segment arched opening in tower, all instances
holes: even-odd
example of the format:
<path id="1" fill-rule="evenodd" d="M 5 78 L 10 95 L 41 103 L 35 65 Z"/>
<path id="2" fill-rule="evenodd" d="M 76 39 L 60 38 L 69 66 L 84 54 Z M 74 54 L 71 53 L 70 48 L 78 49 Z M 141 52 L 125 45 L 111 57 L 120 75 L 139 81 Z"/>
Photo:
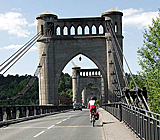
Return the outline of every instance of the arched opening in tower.
<path id="1" fill-rule="evenodd" d="M 73 104 L 74 101 L 73 100 L 74 96 L 73 98 L 73 93 L 72 76 L 72 68 L 76 66 L 78 66 L 82 69 L 98 69 L 98 68 L 94 62 L 90 59 L 84 55 L 83 54 L 79 54 L 77 55 L 68 62 L 62 71 L 61 75 L 59 79 L 58 89 L 59 97 L 59 104 L 62 105 L 69 105 Z M 92 75 L 94 73 L 92 72 L 88 72 L 88 73 L 84 71 L 83 73 L 82 71 L 81 75 L 82 77 L 82 73 L 85 74 L 86 74 L 86 76 Z M 82 90 L 80 94 L 81 98 L 80 96 L 81 100 L 81 104 L 83 102 L 82 99 Z M 94 74 L 98 74 L 97 70 Z M 87 86 L 86 84 L 85 88 Z M 84 90 L 84 87 L 83 88 Z"/>

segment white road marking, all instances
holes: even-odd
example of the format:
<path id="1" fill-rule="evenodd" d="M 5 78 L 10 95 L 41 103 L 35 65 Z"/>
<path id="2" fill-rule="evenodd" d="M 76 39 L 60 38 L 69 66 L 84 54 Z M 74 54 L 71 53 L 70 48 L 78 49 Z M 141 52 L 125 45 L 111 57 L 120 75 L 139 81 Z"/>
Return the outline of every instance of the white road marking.
<path id="1" fill-rule="evenodd" d="M 41 131 L 41 132 L 34 136 L 35 137 L 37 137 L 45 132 L 46 131 Z M 75 115 L 71 115 L 73 116 L 70 116 L 67 118 L 62 121 L 67 121 L 65 120 L 69 119 Z M 48 130 L 55 126 L 56 125 L 53 125 L 47 128 Z M 61 121 L 57 123 L 55 124 L 59 124 L 63 122 Z"/>
<path id="2" fill-rule="evenodd" d="M 63 122 L 61 121 L 57 123 L 55 124 L 59 124 Z"/>
<path id="3" fill-rule="evenodd" d="M 46 131 L 41 131 L 41 132 L 34 136 L 35 137 L 37 137 Z"/>
<path id="4" fill-rule="evenodd" d="M 56 129 L 57 128 L 79 128 L 77 127 L 82 128 L 88 128 L 86 127 L 90 128 L 94 126 L 90 125 L 84 125 L 86 126 L 82 125 L 77 125 L 79 126 L 57 126 L 53 127 Z"/>
<path id="5" fill-rule="evenodd" d="M 66 119 L 69 119 L 75 115 L 71 115 L 73 116 L 70 116 Z"/>
<path id="6" fill-rule="evenodd" d="M 50 129 L 56 125 L 53 125 L 49 127 L 46 129 Z"/>

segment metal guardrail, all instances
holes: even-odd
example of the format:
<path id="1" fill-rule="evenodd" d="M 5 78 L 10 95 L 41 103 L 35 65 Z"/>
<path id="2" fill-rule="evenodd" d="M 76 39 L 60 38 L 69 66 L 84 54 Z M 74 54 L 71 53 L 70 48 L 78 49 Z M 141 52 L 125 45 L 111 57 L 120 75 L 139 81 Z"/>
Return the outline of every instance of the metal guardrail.
<path id="1" fill-rule="evenodd" d="M 112 114 L 118 119 L 128 125 L 136 135 L 142 139 L 147 140 L 160 140 L 160 114 L 158 114 L 142 109 L 136 107 L 121 103 L 112 103 L 110 104 L 106 104 L 101 106 L 105 109 L 105 110 Z"/>
<path id="2" fill-rule="evenodd" d="M 17 120 L 21 118 L 30 118 L 28 117 L 33 118 L 33 117 L 37 118 L 34 116 L 45 116 L 45 114 L 53 113 L 55 112 L 71 109 L 74 107 L 72 106 L 60 106 L 44 105 L 39 105 L 41 106 L 36 105 L 32 106 L 34 105 L 29 105 L 27 106 L 0 106 L 0 126 L 3 126 L 3 124 L 6 124 L 2 122 L 7 122 L 13 120 Z"/>

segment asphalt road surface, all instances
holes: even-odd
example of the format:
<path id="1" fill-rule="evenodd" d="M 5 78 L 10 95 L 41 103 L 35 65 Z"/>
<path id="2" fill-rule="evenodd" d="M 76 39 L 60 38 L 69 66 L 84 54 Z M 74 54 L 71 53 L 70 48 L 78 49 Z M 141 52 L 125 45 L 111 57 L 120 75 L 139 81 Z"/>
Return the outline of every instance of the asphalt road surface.
<path id="1" fill-rule="evenodd" d="M 89 110 L 87 109 L 83 109 L 83 111 L 72 111 L 55 115 L 45 117 L 19 123 L 10 125 L 9 126 L 0 128 L 0 140 L 104 140 L 103 128 L 102 127 L 99 120 L 95 122 L 95 127 L 92 127 L 92 125 L 89 120 Z"/>

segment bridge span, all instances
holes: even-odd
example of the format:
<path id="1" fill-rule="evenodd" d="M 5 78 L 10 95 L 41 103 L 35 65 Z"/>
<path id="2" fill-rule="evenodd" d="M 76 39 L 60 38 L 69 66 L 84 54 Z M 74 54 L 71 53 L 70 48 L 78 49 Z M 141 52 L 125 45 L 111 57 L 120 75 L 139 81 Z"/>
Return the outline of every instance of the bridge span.
<path id="1" fill-rule="evenodd" d="M 105 139 L 124 140 L 133 140 L 137 139 L 152 140 L 160 140 L 160 127 L 159 122 L 160 114 L 153 113 L 133 106 L 128 106 L 127 104 L 117 103 L 111 103 L 113 104 L 108 104 L 101 106 L 104 108 L 99 108 L 100 119 L 96 123 L 95 127 L 93 128 L 89 118 L 89 109 L 83 109 L 83 111 L 75 111 L 71 110 L 72 106 L 61 106 L 57 109 L 56 106 L 32 106 L 28 107 L 20 106 L 16 108 L 20 110 L 11 110 L 14 108 L 8 107 L 1 107 L 0 112 L 1 119 L 0 124 L 1 128 L 0 129 L 0 138 L 7 140 L 14 139 L 18 140 L 25 139 L 40 139 L 38 140 L 45 139 L 66 140 L 91 139 L 96 140 L 100 139 L 101 140 Z M 16 114 L 13 113 L 16 112 Z"/>
<path id="2" fill-rule="evenodd" d="M 9 125 L 5 127 L 1 127 L 0 130 L 0 139 L 9 140 L 35 140 L 33 139 L 42 140 L 46 139 L 49 140 L 92 140 L 103 140 L 107 139 L 122 140 L 138 140 L 135 135 L 131 133 L 129 129 L 122 123 L 121 123 L 115 118 L 110 114 L 105 111 L 104 109 L 100 108 L 99 110 L 100 116 L 100 120 L 96 121 L 95 127 L 92 127 L 92 125 L 89 120 L 89 110 L 87 109 L 83 109 L 81 113 L 81 111 L 67 111 L 67 112 L 48 116 L 19 123 Z"/>
<path id="3" fill-rule="evenodd" d="M 10 125 L 8 127 L 4 127 L 0 129 L 0 133 L 1 139 L 10 140 L 35 140 L 33 139 L 42 140 L 81 140 L 90 139 L 103 140 L 103 131 L 102 127 L 99 126 L 100 122 L 97 122 L 97 127 L 93 128 L 89 121 L 89 114 L 88 110 L 84 109 L 81 113 L 81 111 L 71 111 L 63 113 L 52 115 L 45 117 L 28 121 Z"/>

